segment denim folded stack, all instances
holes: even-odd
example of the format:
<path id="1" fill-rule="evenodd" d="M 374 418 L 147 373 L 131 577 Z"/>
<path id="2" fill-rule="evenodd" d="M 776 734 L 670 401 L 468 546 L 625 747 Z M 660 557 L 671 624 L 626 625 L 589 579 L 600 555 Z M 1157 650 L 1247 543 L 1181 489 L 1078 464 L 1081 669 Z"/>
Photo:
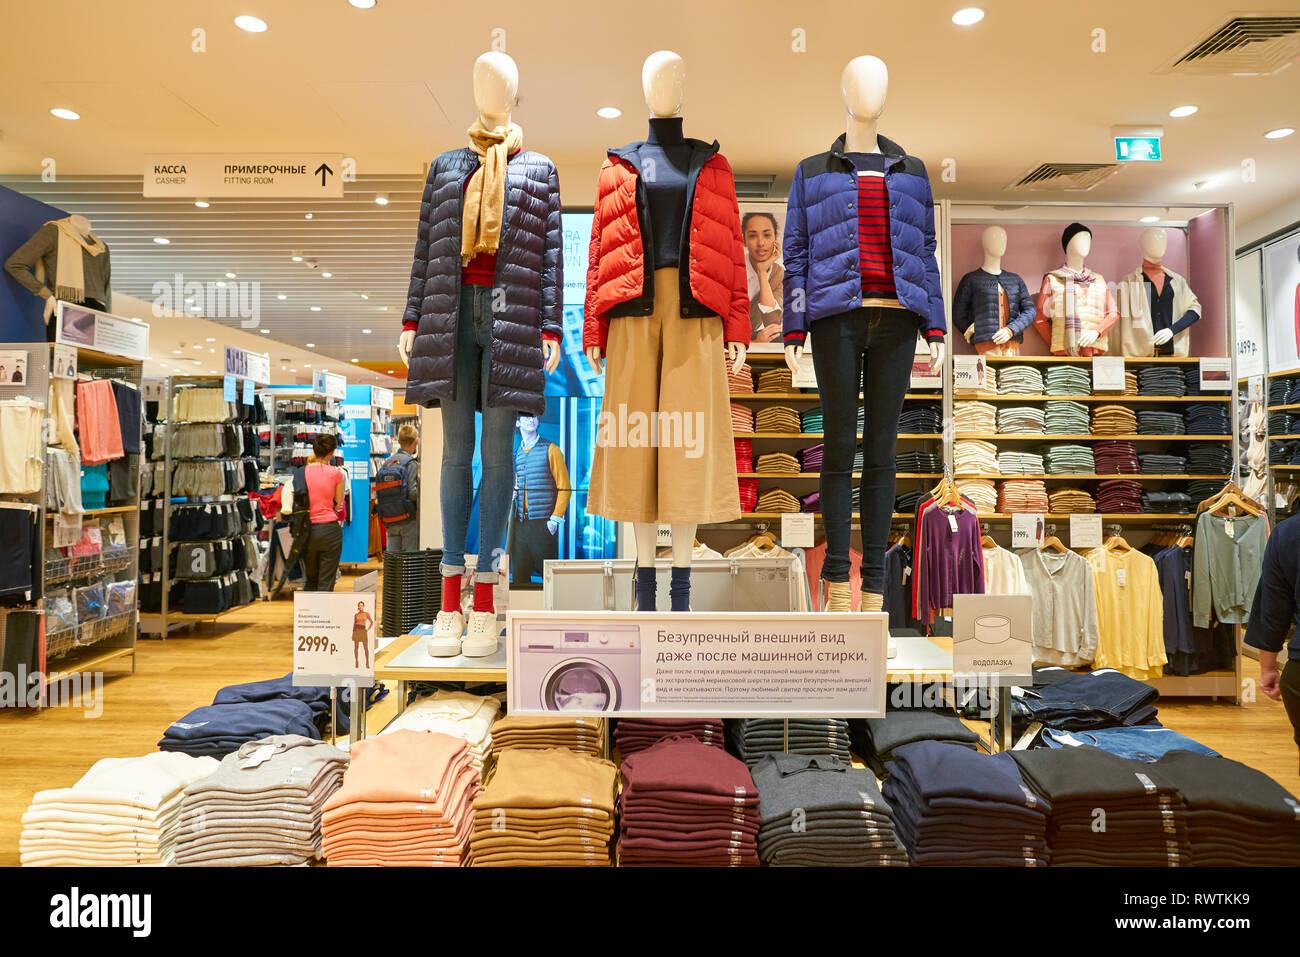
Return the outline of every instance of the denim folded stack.
<path id="1" fill-rule="evenodd" d="M 997 431 L 1002 434 L 1041 434 L 1044 430 L 1045 414 L 1043 408 L 1036 406 L 1004 406 L 998 410 L 997 419 Z"/>
<path id="2" fill-rule="evenodd" d="M 1278 436 L 1294 434 L 1293 422 L 1297 417 L 1284 413 L 1277 412 L 1269 414 L 1267 420 L 1267 428 L 1270 436 Z"/>
<path id="3" fill-rule="evenodd" d="M 159 750 L 178 752 L 194 756 L 224 757 L 246 743 L 275 735 L 300 735 L 318 740 L 321 736 L 313 720 L 313 710 L 306 702 L 290 698 L 276 698 L 269 700 L 212 705 L 195 709 L 168 727 L 158 745 Z"/>
<path id="4" fill-rule="evenodd" d="M 852 470 L 855 474 L 859 474 L 862 472 L 864 463 L 863 456 L 863 452 L 860 446 L 856 448 L 854 458 Z"/>
<path id="5" fill-rule="evenodd" d="M 1290 440 L 1282 441 L 1274 440 L 1269 442 L 1268 449 L 1268 461 L 1270 465 L 1286 465 L 1291 463 L 1295 456 L 1300 450 L 1300 440 Z"/>
<path id="6" fill-rule="evenodd" d="M 913 513 L 921 500 L 928 496 L 928 492 L 920 490 L 913 490 L 902 494 L 896 497 L 894 507 L 894 512 L 902 514 L 907 513 Z"/>
<path id="7" fill-rule="evenodd" d="M 1191 403 L 1186 406 L 1184 413 L 1187 435 L 1215 435 L 1224 436 L 1232 434 L 1227 405 L 1222 403 Z"/>
<path id="8" fill-rule="evenodd" d="M 1047 395 L 1072 396 L 1086 396 L 1091 394 L 1091 375 L 1086 367 L 1079 365 L 1062 365 L 1049 367 L 1043 378 L 1044 390 Z"/>
<path id="9" fill-rule="evenodd" d="M 1159 772 L 1158 765 L 1118 757 L 1100 749 L 1087 747 L 1074 749 L 1037 749 L 1010 752 L 1030 789 L 1050 804 L 1048 844 L 1054 866 L 1129 866 L 1170 867 L 1190 865 L 1192 858 L 1185 804 L 1177 786 Z M 1105 810 L 1105 828 L 1098 828 L 1098 808 Z"/>
<path id="10" fill-rule="evenodd" d="M 1090 432 L 1090 414 L 1087 405 L 1073 400 L 1057 400 L 1044 403 L 1044 432 L 1051 434 L 1070 435 L 1082 435 Z"/>
<path id="11" fill-rule="evenodd" d="M 1033 475 L 1044 474 L 1044 467 L 1043 456 L 1038 453 L 1008 450 L 998 452 L 998 471 L 1004 475 Z"/>
<path id="12" fill-rule="evenodd" d="M 891 774 L 895 750 L 905 745 L 921 741 L 945 742 L 974 750 L 980 736 L 969 729 L 953 711 L 932 709 L 889 711 L 884 718 L 849 719 L 848 723 L 853 750 L 864 760 L 878 778 L 885 779 Z"/>
<path id="13" fill-rule="evenodd" d="M 1189 482 L 1187 486 L 1187 495 L 1197 504 L 1209 500 L 1223 490 L 1227 483 L 1227 479 L 1211 479 L 1207 480 L 1198 480 Z"/>
<path id="14" fill-rule="evenodd" d="M 1190 495 L 1184 492 L 1146 490 L 1142 496 L 1143 511 L 1147 512 L 1167 514 L 1176 513 L 1189 513 L 1193 511 L 1195 503 Z"/>
<path id="15" fill-rule="evenodd" d="M 1227 443 L 1191 443 L 1187 450 L 1188 471 L 1193 474 L 1228 474 L 1232 468 L 1231 449 Z"/>
<path id="16" fill-rule="evenodd" d="M 1098 507 L 1101 512 L 1122 514 L 1142 512 L 1142 483 L 1130 480 L 1109 480 L 1098 483 L 1096 497 Z"/>
<path id="17" fill-rule="evenodd" d="M 1289 404 L 1288 399 L 1293 385 L 1297 380 L 1286 378 L 1275 378 L 1269 380 L 1268 397 L 1268 405 L 1273 406 Z"/>
<path id="18" fill-rule="evenodd" d="M 1092 450 L 1089 446 L 1073 444 L 1059 444 L 1046 447 L 1043 454 L 1046 474 L 1095 474 L 1095 462 Z"/>
<path id="19" fill-rule="evenodd" d="M 893 771 L 883 786 L 884 796 L 893 805 L 895 821 L 913 865 L 1036 867 L 1049 863 L 1047 828 L 1052 806 L 1029 789 L 1010 754 L 986 755 L 975 750 L 948 743 L 921 741 L 895 749 Z"/>
<path id="20" fill-rule="evenodd" d="M 1043 379 L 1041 374 L 1034 366 L 1024 365 L 1012 365 L 1003 367 L 998 370 L 997 381 L 997 392 L 1001 395 L 1040 395 L 1043 391 Z"/>
<path id="21" fill-rule="evenodd" d="M 1164 397 L 1183 397 L 1186 392 L 1186 383 L 1182 370 L 1172 366 L 1149 366 L 1138 369 L 1139 394 L 1143 396 Z"/>
<path id="22" fill-rule="evenodd" d="M 1200 384 L 1200 370 L 1198 365 L 1189 367 L 1184 370 L 1185 390 L 1185 394 L 1189 396 L 1204 394 Z"/>
<path id="23" fill-rule="evenodd" d="M 614 741 L 620 752 L 625 756 L 650 748 L 666 738 L 676 736 L 687 736 L 692 737 L 704 744 L 720 748 L 725 748 L 725 728 L 722 720 L 717 718 L 682 719 L 626 717 L 617 719 L 614 730 Z"/>
<path id="24" fill-rule="evenodd" d="M 1181 435 L 1186 433 L 1186 423 L 1182 412 L 1143 409 L 1136 412 L 1138 424 L 1137 434 L 1144 435 Z"/>
<path id="25" fill-rule="evenodd" d="M 1158 691 L 1152 686 L 1112 670 L 1070 676 L 1050 684 L 1037 684 L 1015 701 L 1017 725 L 1023 727 L 1035 720 L 1049 727 L 1072 731 L 1086 731 L 1100 728 L 1142 725 L 1156 721 Z"/>
<path id="26" fill-rule="evenodd" d="M 848 724 L 843 718 L 808 718 L 785 721 L 774 719 L 725 719 L 728 750 L 751 767 L 766 755 L 786 752 L 813 755 L 828 755 L 839 758 L 847 763 L 851 760 Z"/>
<path id="27" fill-rule="evenodd" d="M 1300 377 L 1285 380 L 1289 383 L 1289 390 L 1285 402 L 1279 404 L 1300 404 Z"/>
<path id="28" fill-rule="evenodd" d="M 1155 453 L 1146 453 L 1138 456 L 1140 467 L 1140 471 L 1144 474 L 1187 474 L 1188 459 L 1183 456 Z"/>
<path id="29" fill-rule="evenodd" d="M 914 450 L 896 453 L 896 467 L 898 473 L 937 473 L 942 471 L 942 461 L 939 455 L 933 452 Z"/>
<path id="30" fill-rule="evenodd" d="M 939 434 L 942 430 L 942 410 L 939 403 L 931 402 L 906 403 L 899 418 L 897 430 L 899 434 Z"/>
<path id="31" fill-rule="evenodd" d="M 763 863 L 772 866 L 907 866 L 908 856 L 896 832 L 892 807 L 881 794 L 873 774 L 834 757 L 787 754 L 766 755 L 752 769 L 754 783 L 760 792 L 759 811 L 758 853 Z"/>
<path id="32" fill-rule="evenodd" d="M 1104 728 L 1087 731 L 1069 731 L 1045 727 L 1042 734 L 1043 744 L 1050 748 L 1095 747 L 1120 757 L 1153 763 L 1170 751 L 1179 750 L 1194 751 L 1202 755 L 1217 756 L 1217 752 L 1171 729 L 1158 726 Z"/>
<path id="33" fill-rule="evenodd" d="M 1093 444 L 1094 462 L 1097 474 L 1136 474 L 1140 470 L 1136 447 L 1133 443 L 1118 441 L 1100 441 Z"/>

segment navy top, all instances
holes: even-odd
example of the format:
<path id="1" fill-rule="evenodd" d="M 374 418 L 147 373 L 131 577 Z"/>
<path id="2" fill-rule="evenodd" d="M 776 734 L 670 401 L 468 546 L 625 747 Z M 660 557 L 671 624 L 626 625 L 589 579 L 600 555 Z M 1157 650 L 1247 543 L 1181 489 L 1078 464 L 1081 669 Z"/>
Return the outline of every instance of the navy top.
<path id="1" fill-rule="evenodd" d="M 642 179 L 647 191 L 651 235 L 653 240 L 653 263 L 655 268 L 679 266 L 683 246 L 689 174 L 692 149 L 683 136 L 683 119 L 679 117 L 650 118 L 648 138 L 640 150 Z"/>
<path id="2" fill-rule="evenodd" d="M 1281 651 L 1300 609 L 1300 516 L 1293 516 L 1276 525 L 1265 547 L 1260 578 L 1253 601 L 1244 641 L 1252 647 L 1277 653 Z M 1291 636 L 1288 648 L 1289 660 L 1300 661 L 1300 630 Z"/>

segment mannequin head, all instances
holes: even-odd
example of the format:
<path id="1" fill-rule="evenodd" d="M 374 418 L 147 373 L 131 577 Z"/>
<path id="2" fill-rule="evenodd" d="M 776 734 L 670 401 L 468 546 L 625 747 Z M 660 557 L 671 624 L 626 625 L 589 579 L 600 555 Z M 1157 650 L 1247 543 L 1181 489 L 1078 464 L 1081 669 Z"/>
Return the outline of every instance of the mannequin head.
<path id="1" fill-rule="evenodd" d="M 875 56 L 865 55 L 854 58 L 848 63 L 842 73 L 840 87 L 845 106 L 850 116 L 856 120 L 873 121 L 883 113 L 888 89 L 888 71 L 884 62 Z"/>
<path id="2" fill-rule="evenodd" d="M 474 99 L 483 125 L 489 129 L 508 124 L 517 97 L 519 79 L 518 68 L 513 59 L 501 51 L 488 51 L 476 60 L 473 73 Z"/>
<path id="3" fill-rule="evenodd" d="M 88 235 L 91 230 L 91 222 L 85 217 L 78 214 L 74 214 L 68 218 L 69 223 L 75 231 L 79 233 L 83 237 Z"/>
<path id="4" fill-rule="evenodd" d="M 1072 223 L 1063 231 L 1062 244 L 1068 262 L 1082 263 L 1091 250 L 1091 232 L 1087 227 L 1079 223 Z"/>
<path id="5" fill-rule="evenodd" d="M 1154 227 L 1144 230 L 1141 235 L 1140 242 L 1144 257 L 1147 261 L 1157 264 L 1161 263 L 1166 252 L 1168 241 L 1167 231 L 1163 228 Z"/>
<path id="6" fill-rule="evenodd" d="M 986 256 L 1000 258 L 1005 254 L 1007 247 L 1007 233 L 1001 226 L 990 226 L 983 231 L 982 238 L 982 246 Z"/>
<path id="7" fill-rule="evenodd" d="M 672 117 L 680 114 L 684 98 L 684 85 L 685 73 L 684 62 L 679 55 L 671 51 L 660 50 L 647 57 L 643 65 L 642 78 L 643 91 L 646 103 L 652 117 Z"/>

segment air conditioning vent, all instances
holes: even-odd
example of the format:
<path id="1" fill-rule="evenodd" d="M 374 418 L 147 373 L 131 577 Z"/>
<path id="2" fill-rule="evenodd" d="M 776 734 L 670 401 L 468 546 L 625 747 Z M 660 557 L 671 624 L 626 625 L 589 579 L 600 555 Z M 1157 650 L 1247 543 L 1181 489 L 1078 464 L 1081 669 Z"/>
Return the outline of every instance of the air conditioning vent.
<path id="1" fill-rule="evenodd" d="M 736 193 L 739 200 L 750 199 L 765 199 L 772 197 L 772 190 L 776 179 L 775 175 L 758 175 L 746 174 L 736 177 L 735 182 Z"/>
<path id="2" fill-rule="evenodd" d="M 1119 164 L 1109 163 L 1044 163 L 1031 169 L 1007 186 L 1007 190 L 1044 191 L 1089 191 L 1119 171 Z"/>
<path id="3" fill-rule="evenodd" d="M 1259 76 L 1275 74 L 1300 59 L 1300 16 L 1260 16 L 1233 16 L 1203 39 L 1197 41 L 1156 72 L 1214 76 Z"/>

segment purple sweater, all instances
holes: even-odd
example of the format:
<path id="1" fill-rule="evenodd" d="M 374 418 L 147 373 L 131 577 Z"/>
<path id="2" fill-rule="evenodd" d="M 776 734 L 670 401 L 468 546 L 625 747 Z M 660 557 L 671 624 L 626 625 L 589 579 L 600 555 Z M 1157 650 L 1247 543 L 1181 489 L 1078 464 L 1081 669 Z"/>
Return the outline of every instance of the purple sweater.
<path id="1" fill-rule="evenodd" d="M 921 520 L 919 567 L 919 611 L 921 619 L 928 624 L 939 609 L 952 607 L 953 594 L 983 594 L 985 590 L 982 552 L 978 518 L 975 513 L 964 509 L 949 511 L 940 507 L 933 507 L 926 511 Z M 957 531 L 953 531 L 948 517 L 951 513 L 956 519 Z"/>

